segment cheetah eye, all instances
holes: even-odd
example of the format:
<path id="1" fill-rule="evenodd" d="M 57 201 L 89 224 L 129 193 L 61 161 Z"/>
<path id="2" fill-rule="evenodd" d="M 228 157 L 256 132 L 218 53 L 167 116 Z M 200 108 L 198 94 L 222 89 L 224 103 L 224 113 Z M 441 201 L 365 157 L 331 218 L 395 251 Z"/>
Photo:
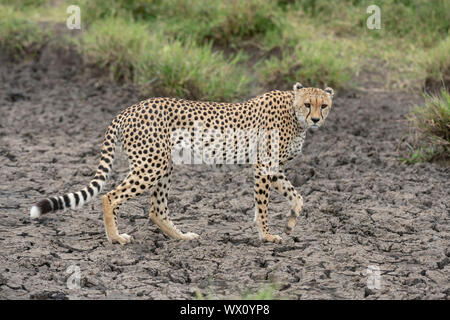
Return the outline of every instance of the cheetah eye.
<path id="1" fill-rule="evenodd" d="M 320 107 L 323 109 L 327 108 L 328 105 L 326 104 L 324 104 Z"/>
<path id="2" fill-rule="evenodd" d="M 304 106 L 309 109 L 311 107 L 310 103 L 305 103 Z"/>

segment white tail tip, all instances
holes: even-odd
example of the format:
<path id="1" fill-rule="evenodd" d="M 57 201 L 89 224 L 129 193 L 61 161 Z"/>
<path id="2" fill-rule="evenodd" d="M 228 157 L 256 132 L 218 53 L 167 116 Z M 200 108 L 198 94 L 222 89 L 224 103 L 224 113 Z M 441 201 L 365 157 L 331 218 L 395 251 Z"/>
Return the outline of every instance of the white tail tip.
<path id="1" fill-rule="evenodd" d="M 30 211 L 30 218 L 32 219 L 36 219 L 40 217 L 41 216 L 41 212 L 40 208 L 39 208 L 36 206 L 32 206 L 31 210 Z"/>

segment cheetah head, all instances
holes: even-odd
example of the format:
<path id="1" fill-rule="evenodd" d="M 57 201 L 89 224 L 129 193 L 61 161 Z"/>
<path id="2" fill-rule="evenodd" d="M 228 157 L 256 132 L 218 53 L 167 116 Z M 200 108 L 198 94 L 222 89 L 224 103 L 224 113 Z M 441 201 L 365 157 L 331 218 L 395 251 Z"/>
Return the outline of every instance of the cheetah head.
<path id="1" fill-rule="evenodd" d="M 298 120 L 307 128 L 318 129 L 323 123 L 332 107 L 332 98 L 334 94 L 333 89 L 328 87 L 323 90 L 318 88 L 305 88 L 298 82 L 293 86 L 294 94 L 294 100 L 293 107 Z"/>

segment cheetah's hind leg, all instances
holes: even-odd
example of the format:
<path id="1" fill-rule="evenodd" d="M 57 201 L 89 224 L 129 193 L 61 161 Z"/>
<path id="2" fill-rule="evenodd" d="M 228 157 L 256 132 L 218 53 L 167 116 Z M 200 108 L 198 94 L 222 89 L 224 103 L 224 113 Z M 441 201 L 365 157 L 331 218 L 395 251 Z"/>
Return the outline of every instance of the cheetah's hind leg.
<path id="1" fill-rule="evenodd" d="M 190 240 L 198 238 L 200 236 L 198 234 L 189 232 L 185 233 L 181 232 L 173 223 L 168 215 L 168 195 L 170 187 L 170 179 L 172 168 L 171 166 L 168 171 L 160 180 L 156 185 L 151 188 L 150 195 L 151 202 L 150 217 L 155 224 L 165 233 L 170 237 L 175 239 L 186 240 Z"/>
<path id="2" fill-rule="evenodd" d="M 138 167 L 133 170 L 117 188 L 104 195 L 102 199 L 104 218 L 105 229 L 108 240 L 112 243 L 117 242 L 123 245 L 132 242 L 132 236 L 125 234 L 119 234 L 117 227 L 117 215 L 119 206 L 128 200 L 139 195 L 150 188 L 162 177 L 161 171 L 153 171 L 152 174 L 143 176 L 141 168 Z"/>

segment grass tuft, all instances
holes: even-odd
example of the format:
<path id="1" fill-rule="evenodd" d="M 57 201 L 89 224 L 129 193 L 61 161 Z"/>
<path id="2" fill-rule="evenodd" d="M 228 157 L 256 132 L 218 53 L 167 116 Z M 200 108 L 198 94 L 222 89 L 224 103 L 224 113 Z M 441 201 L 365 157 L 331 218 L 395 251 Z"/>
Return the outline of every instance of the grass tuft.
<path id="1" fill-rule="evenodd" d="M 36 55 L 42 48 L 48 39 L 48 32 L 36 22 L 31 21 L 25 13 L 16 11 L 11 7 L 5 7 L 0 4 L 0 47 L 15 60 L 19 60 Z"/>
<path id="2" fill-rule="evenodd" d="M 145 90 L 155 90 L 163 94 L 179 96 L 196 99 L 217 99 L 230 100 L 245 93 L 250 80 L 242 69 L 237 66 L 245 58 L 241 53 L 231 58 L 225 58 L 222 53 L 213 51 L 210 44 L 199 46 L 193 41 L 184 41 L 168 39 L 160 33 L 152 33 L 148 25 L 144 23 L 127 21 L 123 18 L 105 18 L 92 24 L 89 31 L 84 34 L 78 45 L 87 61 L 109 71 L 110 76 L 115 80 L 122 81 L 130 81 L 141 86 Z"/>
<path id="3" fill-rule="evenodd" d="M 345 42 L 323 29 L 314 27 L 309 21 L 302 18 L 303 13 L 293 11 L 286 14 L 285 20 L 281 24 L 279 29 L 275 29 L 267 33 L 262 41 L 262 49 L 268 58 L 260 60 L 255 67 L 264 86 L 269 87 L 289 87 L 298 80 L 313 86 L 329 85 L 337 88 L 348 86 L 353 70 L 355 60 L 348 56 L 351 52 L 347 47 Z"/>
<path id="4" fill-rule="evenodd" d="M 279 299 L 278 294 L 279 286 L 278 286 L 274 284 L 270 284 L 272 285 L 265 286 L 260 288 L 257 292 L 253 292 L 249 291 L 246 293 L 241 295 L 241 299 L 244 300 L 272 300 Z"/>
<path id="5" fill-rule="evenodd" d="M 231 299 L 248 300 L 268 300 L 285 299 L 279 296 L 278 292 L 280 287 L 280 285 L 273 283 L 270 284 L 266 284 L 261 287 L 255 291 L 256 290 L 249 289 L 242 293 Z M 210 285 L 207 289 L 206 295 L 199 290 L 196 291 L 195 296 L 195 300 L 216 300 L 221 299 L 227 297 L 219 297 L 215 294 L 211 282 Z"/>
<path id="6" fill-rule="evenodd" d="M 336 42 L 327 40 L 301 41 L 292 48 L 287 48 L 282 52 L 281 57 L 273 57 L 261 62 L 257 67 L 266 87 L 281 87 L 290 86 L 297 81 L 302 81 L 312 86 L 331 86 L 337 88 L 346 87 L 351 77 L 351 71 L 349 61 L 341 52 L 339 48 L 341 46 Z"/>
<path id="7" fill-rule="evenodd" d="M 77 45 L 87 62 L 91 64 L 95 64 L 100 68 L 108 70 L 110 77 L 115 80 L 125 82 L 127 81 L 136 82 L 139 72 L 140 62 L 145 51 L 150 45 L 151 40 L 148 28 L 145 24 L 137 23 L 129 23 L 125 20 L 121 18 L 107 18 L 93 23 L 90 27 L 89 32 L 83 33 L 82 39 L 78 39 Z"/>
<path id="8" fill-rule="evenodd" d="M 0 0 L 0 5 L 3 5 L 13 7 L 17 9 L 22 8 L 22 9 L 28 7 L 38 7 L 50 4 L 50 0 Z"/>
<path id="9" fill-rule="evenodd" d="M 450 84 L 450 36 L 444 40 L 440 42 L 437 46 L 429 50 L 424 52 L 423 57 L 423 61 L 425 61 L 425 65 L 424 67 L 426 75 L 426 82 L 430 83 L 444 83 L 444 85 L 448 87 Z"/>
<path id="10" fill-rule="evenodd" d="M 343 0 L 332 4 L 326 0 L 298 0 L 293 2 L 295 9 L 303 12 L 305 16 L 321 22 L 328 27 L 328 29 L 341 35 L 353 36 L 358 34 L 371 37 L 378 39 L 387 38 L 397 38 L 401 39 L 406 38 L 410 41 L 426 47 L 432 46 L 447 36 L 450 28 L 450 3 L 446 0 L 437 0 L 433 1 L 423 0 Z M 373 13 L 367 13 L 366 10 L 369 5 L 377 5 L 380 9 L 380 14 L 381 30 L 373 31 L 366 28 L 366 20 Z"/>
<path id="11" fill-rule="evenodd" d="M 404 161 L 411 163 L 438 160 L 444 160 L 446 161 L 450 159 L 450 94 L 447 90 L 443 88 L 440 95 L 425 95 L 425 107 L 418 106 L 413 110 L 408 118 L 415 133 L 415 145 L 412 149 L 411 156 Z"/>
<path id="12" fill-rule="evenodd" d="M 119 0 L 112 3 L 97 1 L 80 1 L 87 22 L 93 22 L 100 19 L 112 17 L 120 17 L 137 21 L 144 21 L 151 24 L 158 29 L 163 29 L 166 35 L 182 40 L 190 39 L 199 42 L 211 41 L 216 44 L 227 45 L 231 43 L 237 44 L 240 40 L 262 34 L 276 27 L 278 13 L 280 9 L 275 2 L 260 0 L 233 0 L 218 2 L 207 0 L 137 0 L 131 1 Z"/>

